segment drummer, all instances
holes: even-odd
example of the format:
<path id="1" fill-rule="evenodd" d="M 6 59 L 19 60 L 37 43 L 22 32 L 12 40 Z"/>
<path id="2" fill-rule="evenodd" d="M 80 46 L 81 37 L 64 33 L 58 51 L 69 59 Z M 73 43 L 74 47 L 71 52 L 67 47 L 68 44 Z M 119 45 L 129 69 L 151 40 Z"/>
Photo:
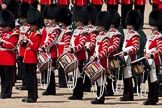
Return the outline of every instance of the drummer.
<path id="1" fill-rule="evenodd" d="M 111 17 L 110 24 L 110 28 L 108 32 L 107 33 L 108 37 L 109 35 L 110 40 L 110 44 L 108 48 L 108 57 L 111 58 L 112 58 L 114 54 L 118 53 L 119 49 L 120 45 L 119 47 L 121 40 L 121 34 L 118 30 L 117 28 L 119 27 L 120 23 L 120 17 L 119 13 L 115 10 L 110 10 L 109 12 Z M 108 83 L 106 87 L 105 95 L 109 96 L 113 96 L 114 94 L 114 89 L 116 88 L 116 84 L 118 72 L 118 70 L 114 69 L 110 69 L 110 70 L 115 77 L 113 78 L 108 78 L 107 76 L 107 81 Z M 113 84 L 112 82 L 113 80 Z"/>
<path id="2" fill-rule="evenodd" d="M 130 10 L 127 15 L 126 18 L 126 24 L 128 31 L 128 32 L 125 38 L 123 46 L 123 51 L 119 54 L 122 54 L 119 56 L 125 60 L 126 64 L 126 65 L 123 72 L 124 80 L 123 78 L 124 82 L 124 88 L 123 97 L 120 98 L 120 101 L 132 101 L 134 100 L 133 91 L 133 86 L 132 79 L 133 75 L 131 69 L 130 62 L 136 59 L 136 55 L 138 51 L 140 46 L 139 47 L 140 40 L 140 36 L 137 31 L 140 27 L 141 19 L 140 20 L 140 15 L 137 11 L 133 10 Z"/>
<path id="3" fill-rule="evenodd" d="M 162 34 L 160 33 L 162 30 L 162 12 L 158 10 L 154 10 L 150 13 L 149 18 L 149 24 L 151 28 L 152 33 L 150 34 L 146 43 L 145 50 L 145 56 L 148 60 L 148 61 L 151 66 L 151 70 L 148 74 L 148 77 L 149 91 L 147 100 L 142 104 L 146 105 L 156 105 L 158 101 L 158 86 L 159 86 L 158 84 L 157 73 L 159 73 L 159 68 L 161 63 L 160 59 L 160 55 L 162 52 Z"/>
<path id="4" fill-rule="evenodd" d="M 95 60 L 99 62 L 106 70 L 107 67 L 107 60 L 106 56 L 108 52 L 108 49 L 107 51 L 110 42 L 108 37 L 107 35 L 107 31 L 109 28 L 110 24 L 109 20 L 110 22 L 110 17 L 109 13 L 108 13 L 104 11 L 105 12 L 100 12 L 97 14 L 96 23 L 97 29 L 99 33 L 96 38 L 96 45 L 94 54 L 90 57 L 90 61 L 94 61 Z M 91 104 L 104 104 L 105 98 L 104 93 L 105 89 L 104 89 L 106 79 L 105 78 L 105 75 L 104 75 L 99 79 L 98 79 L 96 83 L 97 87 L 97 96 L 93 101 L 92 99 Z M 104 80 L 104 78 L 105 80 L 105 81 L 102 82 L 102 80 Z"/>
<path id="5" fill-rule="evenodd" d="M 46 11 L 47 11 L 48 24 L 47 27 L 46 26 L 42 32 L 42 38 L 44 39 L 44 43 L 43 44 L 39 49 L 40 52 L 44 51 L 48 53 L 49 53 L 50 56 L 52 60 L 52 65 L 55 69 L 56 65 L 57 55 L 56 40 L 60 34 L 61 32 L 61 31 L 60 27 L 56 24 L 57 14 L 59 8 L 56 4 L 52 4 L 48 6 Z M 42 94 L 43 95 L 56 95 L 56 87 L 54 73 L 52 70 L 51 73 L 49 84 L 47 88 Z"/>
<path id="6" fill-rule="evenodd" d="M 58 45 L 57 43 L 57 57 L 58 57 L 65 53 L 70 46 L 70 41 L 72 33 L 72 32 L 69 28 L 70 23 L 71 25 L 71 21 L 72 15 L 70 11 L 67 7 L 60 7 L 58 15 L 58 21 L 59 25 L 61 28 L 61 33 L 58 38 L 57 41 Z M 59 78 L 59 87 L 64 88 L 62 87 L 67 87 L 66 76 L 64 71 L 62 67 L 61 66 L 58 70 Z"/>

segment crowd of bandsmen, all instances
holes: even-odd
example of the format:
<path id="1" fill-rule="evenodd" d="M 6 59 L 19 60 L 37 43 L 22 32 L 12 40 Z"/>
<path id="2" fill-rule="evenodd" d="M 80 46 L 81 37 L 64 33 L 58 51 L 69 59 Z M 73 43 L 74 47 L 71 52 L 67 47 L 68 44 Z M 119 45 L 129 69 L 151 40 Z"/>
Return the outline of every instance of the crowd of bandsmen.
<path id="1" fill-rule="evenodd" d="M 105 1 L 99 0 L 92 0 L 88 1 L 84 0 L 71 0 L 73 1 L 64 0 L 52 1 L 44 0 L 40 0 L 40 2 L 33 0 L 23 0 L 22 2 L 18 0 L 5 0 L 1 1 L 0 22 L 0 65 L 1 87 L 1 99 L 11 98 L 12 92 L 12 88 L 15 84 L 17 78 L 22 80 L 22 85 L 15 87 L 20 90 L 28 90 L 28 97 L 21 100 L 24 102 L 37 102 L 38 94 L 38 88 L 36 72 L 38 60 L 37 59 L 38 53 L 43 52 L 47 52 L 52 60 L 52 66 L 56 67 L 57 58 L 60 56 L 59 51 L 63 49 L 58 49 L 60 44 L 65 43 L 63 51 L 74 53 L 79 62 L 77 76 L 77 82 L 72 95 L 67 99 L 74 100 L 83 100 L 83 93 L 91 90 L 92 85 L 90 79 L 86 76 L 83 84 L 83 76 L 82 69 L 87 61 L 98 61 L 105 69 L 109 68 L 108 63 L 109 59 L 113 57 L 115 54 L 119 53 L 120 58 L 124 59 L 125 61 L 118 70 L 111 70 L 111 74 L 116 78 L 111 78 L 108 76 L 104 75 L 96 81 L 97 85 L 97 95 L 95 99 L 90 102 L 93 104 L 104 104 L 105 96 L 114 96 L 114 88 L 116 88 L 116 83 L 119 71 L 123 75 L 124 89 L 123 95 L 120 99 L 120 101 L 134 101 L 134 92 L 140 92 L 140 86 L 142 82 L 141 75 L 134 76 L 131 67 L 131 62 L 144 56 L 149 62 L 151 66 L 150 72 L 146 74 L 148 80 L 149 90 L 147 100 L 142 104 L 147 105 L 156 105 L 158 101 L 158 97 L 160 93 L 160 88 L 159 84 L 161 80 L 156 77 L 160 71 L 160 66 L 161 62 L 160 55 L 162 52 L 162 41 L 161 37 L 162 25 L 162 11 L 160 11 L 161 4 L 162 4 L 160 0 L 154 0 L 149 2 L 153 5 L 153 9 L 149 15 L 149 24 L 152 32 L 147 38 L 141 28 L 143 27 L 144 12 L 146 1 L 144 0 L 121 0 L 121 18 L 118 11 L 119 0 L 109 0 Z M 50 79 L 48 86 L 42 95 L 56 95 L 56 89 L 54 72 L 51 72 Z M 65 79 L 65 74 L 63 68 L 59 67 L 59 87 L 67 87 L 67 83 Z M 107 3 L 108 11 L 100 11 L 103 3 Z M 36 10 L 38 4 L 42 5 L 40 11 Z M 128 33 L 124 35 L 123 28 L 128 29 Z M 18 74 L 16 78 L 16 62 L 18 65 Z M 74 5 L 69 9 L 70 2 Z M 43 84 L 48 79 L 42 79 Z M 135 9 L 131 10 L 134 3 Z M 135 86 L 133 89 L 133 78 Z M 88 53 L 88 57 L 87 59 L 86 53 Z M 106 80 L 106 83 L 101 80 Z M 41 75 L 44 78 L 44 74 Z"/>

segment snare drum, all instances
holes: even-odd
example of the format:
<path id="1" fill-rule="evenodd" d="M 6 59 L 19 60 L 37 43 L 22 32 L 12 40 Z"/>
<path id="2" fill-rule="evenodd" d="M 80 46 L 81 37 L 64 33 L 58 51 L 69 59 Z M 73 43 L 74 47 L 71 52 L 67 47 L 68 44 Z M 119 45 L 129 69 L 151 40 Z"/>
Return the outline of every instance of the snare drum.
<path id="1" fill-rule="evenodd" d="M 118 69 L 120 65 L 119 64 L 119 60 L 116 58 L 110 58 L 109 61 L 109 68 L 112 70 L 117 70 Z"/>
<path id="2" fill-rule="evenodd" d="M 38 54 L 38 60 L 39 62 L 38 67 L 40 72 L 43 72 L 47 70 L 50 64 L 51 66 L 52 62 L 52 61 L 49 55 L 45 52 L 42 52 Z"/>
<path id="3" fill-rule="evenodd" d="M 78 61 L 74 54 L 73 54 L 69 52 L 67 53 L 65 53 L 60 56 L 57 61 L 62 67 L 66 73 L 72 72 L 73 71 L 77 68 L 78 64 Z"/>
<path id="4" fill-rule="evenodd" d="M 147 58 L 146 60 L 143 56 L 143 58 L 138 59 L 132 62 L 131 63 L 132 71 L 136 73 L 137 74 L 142 74 L 144 72 L 148 72 L 152 69 L 151 68 L 147 60 Z"/>
<path id="5" fill-rule="evenodd" d="M 83 68 L 83 70 L 90 79 L 92 83 L 93 82 L 100 78 L 104 71 L 104 68 L 100 65 L 102 64 L 97 63 L 99 62 L 94 61 L 87 63 Z"/>

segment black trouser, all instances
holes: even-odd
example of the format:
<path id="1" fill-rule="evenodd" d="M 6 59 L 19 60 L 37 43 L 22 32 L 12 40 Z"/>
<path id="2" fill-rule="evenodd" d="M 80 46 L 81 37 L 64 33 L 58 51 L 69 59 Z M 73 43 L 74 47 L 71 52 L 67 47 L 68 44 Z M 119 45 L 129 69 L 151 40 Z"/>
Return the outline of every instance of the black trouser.
<path id="1" fill-rule="evenodd" d="M 124 84 L 124 88 L 123 97 L 124 99 L 133 100 L 134 99 L 133 92 L 133 87 L 132 78 L 125 78 L 124 80 L 123 78 Z"/>
<path id="2" fill-rule="evenodd" d="M 158 102 L 158 88 L 159 86 L 158 81 L 152 82 L 150 82 L 150 78 L 148 74 L 148 84 L 149 88 L 148 99 L 149 100 L 156 102 Z M 159 73 L 159 66 L 156 66 L 156 73 Z"/>
<path id="3" fill-rule="evenodd" d="M 23 57 L 19 57 L 18 62 L 18 79 L 19 77 L 22 81 L 22 85 L 25 86 L 26 86 L 25 77 L 25 73 L 23 61 Z"/>
<path id="4" fill-rule="evenodd" d="M 28 91 L 28 98 L 37 99 L 38 97 L 38 87 L 37 83 L 36 68 L 36 64 L 30 64 L 24 63 L 24 67 L 25 77 L 26 82 Z"/>
<path id="5" fill-rule="evenodd" d="M 132 4 L 127 4 L 129 5 L 125 4 L 122 4 L 121 9 L 121 18 L 122 16 L 121 21 L 121 26 L 124 28 L 126 28 L 125 22 L 126 16 L 129 10 L 131 10 L 133 6 Z"/>
<path id="6" fill-rule="evenodd" d="M 13 79 L 13 76 L 15 75 L 13 75 L 15 70 L 15 66 L 2 66 L 1 64 L 0 68 L 1 78 L 1 94 L 2 96 L 11 97 L 12 91 L 13 81 L 14 83 Z"/>
<path id="7" fill-rule="evenodd" d="M 118 5 L 111 5 L 107 4 L 107 11 L 111 10 L 115 10 L 118 11 Z"/>
<path id="8" fill-rule="evenodd" d="M 55 78 L 55 74 L 52 70 L 51 73 L 49 84 L 46 90 L 46 92 L 50 93 L 51 95 L 55 95 L 56 93 L 56 87 Z M 56 62 L 57 58 L 52 58 L 52 66 L 55 67 L 56 67 Z"/>
<path id="9" fill-rule="evenodd" d="M 141 17 L 141 26 L 140 27 L 142 28 L 144 24 L 144 17 L 145 5 L 135 5 L 134 9 L 135 7 L 135 11 L 136 10 L 140 13 Z"/>
<path id="10" fill-rule="evenodd" d="M 59 79 L 59 83 L 60 87 L 62 86 L 66 87 L 67 85 L 66 79 L 67 77 L 65 74 L 64 69 L 60 66 L 59 70 L 58 68 Z"/>
<path id="11" fill-rule="evenodd" d="M 73 91 L 73 96 L 76 96 L 78 98 L 82 98 L 83 96 L 83 79 L 84 78 L 81 77 L 77 78 L 77 82 L 76 86 Z M 82 70 L 84 61 L 79 61 L 79 70 L 81 74 L 82 72 Z"/>

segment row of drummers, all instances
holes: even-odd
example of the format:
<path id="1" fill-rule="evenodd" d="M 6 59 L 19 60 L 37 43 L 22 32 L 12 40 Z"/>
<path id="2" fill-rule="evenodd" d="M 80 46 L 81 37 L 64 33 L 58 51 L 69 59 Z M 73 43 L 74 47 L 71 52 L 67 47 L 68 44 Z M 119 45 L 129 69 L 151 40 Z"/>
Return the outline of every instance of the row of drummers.
<path id="1" fill-rule="evenodd" d="M 160 60 L 159 55 L 162 51 L 161 46 L 162 42 L 161 37 L 161 23 L 159 23 L 161 18 L 162 12 L 158 10 L 153 10 L 150 14 L 149 19 L 149 23 L 151 27 L 152 34 L 147 37 L 147 43 L 146 41 L 146 37 L 143 37 L 137 32 L 140 28 L 141 18 L 138 12 L 134 10 L 129 11 L 126 18 L 126 23 L 128 32 L 125 36 L 124 42 L 122 35 L 119 31 L 120 18 L 119 14 L 115 11 L 111 10 L 108 12 L 100 12 L 96 14 L 91 10 L 96 9 L 90 5 L 86 7 L 87 9 L 88 16 L 85 16 L 82 9 L 76 12 L 73 17 L 74 23 L 76 27 L 71 35 L 69 41 L 69 45 L 65 48 L 66 42 L 66 38 L 64 41 L 60 41 L 67 32 L 67 31 L 62 34 L 56 39 L 58 43 L 56 48 L 59 55 L 57 60 L 66 73 L 74 71 L 74 85 L 73 94 L 67 99 L 74 100 L 81 100 L 83 97 L 83 78 L 82 74 L 83 70 L 90 80 L 84 83 L 95 82 L 97 86 L 97 95 L 95 99 L 90 102 L 93 104 L 103 104 L 105 100 L 105 88 L 107 77 L 104 71 L 105 69 L 107 74 L 115 74 L 118 70 L 119 66 L 118 61 L 118 57 L 124 64 L 123 70 L 124 82 L 124 88 L 123 97 L 120 98 L 120 101 L 134 101 L 133 90 L 133 85 L 132 81 L 133 73 L 132 68 L 133 66 L 134 71 L 138 73 L 144 72 L 148 72 L 149 84 L 149 90 L 148 99 L 142 104 L 147 105 L 153 105 L 157 104 L 158 100 L 158 84 L 157 73 L 159 73 Z M 113 81 L 112 79 L 108 77 L 108 85 L 112 85 Z M 88 20 L 88 26 L 82 26 L 86 24 L 86 17 Z M 45 51 L 44 45 L 40 51 Z M 93 22 L 95 22 L 95 27 Z M 131 66 L 132 61 L 132 67 Z M 108 86 L 106 87 L 112 87 Z"/>
<path id="2" fill-rule="evenodd" d="M 130 62 L 136 59 L 137 53 L 142 46 L 140 44 L 141 36 L 137 32 L 140 26 L 141 21 L 140 16 L 138 12 L 134 10 L 129 11 L 126 18 L 126 23 L 128 31 L 128 34 L 125 36 L 124 43 L 122 43 L 122 36 L 118 29 L 120 22 L 120 17 L 117 12 L 112 10 L 108 12 L 101 12 L 97 13 L 96 8 L 90 5 L 84 8 L 77 8 L 72 15 L 68 8 L 64 7 L 59 8 L 57 5 L 49 5 L 44 13 L 44 20 L 47 25 L 40 31 L 39 29 L 42 24 L 42 18 L 40 12 L 34 9 L 28 4 L 22 3 L 20 9 L 20 20 L 17 22 L 22 26 L 18 27 L 14 27 L 14 18 L 10 11 L 6 10 L 2 10 L 0 14 L 0 18 L 2 30 L 2 34 L 0 42 L 1 43 L 0 54 L 0 68 L 2 68 L 1 73 L 1 78 L 6 78 L 2 82 L 1 86 L 2 86 L 1 98 L 10 98 L 12 91 L 12 85 L 9 81 L 14 82 L 12 77 L 14 69 L 12 68 L 16 66 L 16 60 L 15 47 L 18 47 L 19 56 L 23 58 L 24 69 L 25 75 L 26 84 L 28 92 L 28 98 L 25 98 L 21 101 L 26 102 L 36 102 L 38 97 L 37 89 L 36 68 L 37 62 L 37 58 L 41 58 L 45 56 L 43 52 L 47 52 L 52 60 L 53 61 L 53 65 L 55 68 L 57 58 L 61 58 L 59 62 L 63 68 L 66 68 L 68 61 L 68 66 L 72 64 L 76 57 L 79 62 L 78 68 L 74 73 L 76 79 L 76 83 L 74 87 L 73 94 L 69 99 L 74 100 L 83 98 L 83 79 L 81 75 L 83 66 L 85 62 L 92 61 L 99 61 L 97 62 L 92 62 L 88 67 L 90 71 L 91 76 L 95 76 L 94 72 L 98 73 L 95 81 L 97 86 L 97 97 L 90 102 L 93 104 L 103 104 L 105 100 L 104 94 L 106 81 L 105 80 L 105 74 L 100 74 L 101 71 L 98 69 L 98 65 L 101 64 L 103 68 L 108 69 L 108 58 L 111 58 L 115 54 L 121 51 L 119 54 L 121 58 L 125 59 L 126 65 L 123 72 L 124 76 L 124 88 L 123 97 L 119 100 L 124 101 L 133 101 L 133 93 L 132 74 L 130 64 Z M 161 51 L 161 36 L 160 32 L 162 27 L 160 23 L 161 15 L 161 11 L 155 10 L 150 13 L 149 22 L 151 26 L 152 33 L 148 39 L 146 46 L 146 55 L 145 57 L 151 60 L 152 69 L 149 75 L 150 80 L 149 85 L 150 86 L 148 99 L 143 103 L 146 105 L 152 105 L 158 103 L 158 97 L 156 94 L 152 95 L 157 89 L 157 79 L 155 66 L 160 66 L 159 54 Z M 56 94 L 55 84 L 54 77 L 53 73 L 51 73 L 50 83 L 44 93 L 45 94 Z M 71 23 L 72 17 L 76 27 L 72 33 L 68 27 Z M 39 59 L 41 66 L 47 61 L 43 62 Z M 27 6 L 25 11 L 23 5 Z M 39 56 L 37 57 L 37 52 L 40 52 Z M 63 54 L 65 56 L 60 56 Z M 154 60 L 149 58 L 154 58 Z M 122 50 L 119 49 L 122 47 Z M 72 54 L 73 52 L 75 56 Z"/>

